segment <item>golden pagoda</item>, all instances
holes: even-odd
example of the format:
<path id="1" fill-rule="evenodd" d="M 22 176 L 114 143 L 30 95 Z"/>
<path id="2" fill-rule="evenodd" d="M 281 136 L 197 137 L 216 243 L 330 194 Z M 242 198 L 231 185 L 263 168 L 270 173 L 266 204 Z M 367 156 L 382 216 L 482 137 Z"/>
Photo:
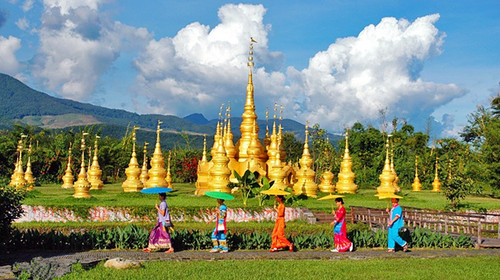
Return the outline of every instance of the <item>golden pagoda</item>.
<path id="1" fill-rule="evenodd" d="M 308 139 L 308 127 L 306 124 L 305 131 L 305 141 L 304 145 L 303 154 L 300 160 L 299 159 L 300 168 L 297 172 L 297 182 L 293 186 L 294 194 L 299 195 L 304 194 L 311 197 L 316 197 L 318 187 L 315 182 L 315 173 L 312 169 L 313 160 L 312 159 L 309 152 Z"/>
<path id="2" fill-rule="evenodd" d="M 436 157 L 435 164 L 435 176 L 434 180 L 432 184 L 433 187 L 432 192 L 440 192 L 441 190 L 441 183 L 438 176 L 438 157 Z"/>
<path id="3" fill-rule="evenodd" d="M 151 160 L 151 167 L 148 173 L 149 178 L 146 183 L 145 188 L 158 187 L 167 187 L 167 183 L 165 179 L 166 177 L 166 171 L 164 167 L 164 158 L 161 150 L 160 141 L 160 133 L 162 130 L 160 127 L 161 121 L 158 121 L 157 130 L 157 139 L 153 156 Z"/>
<path id="4" fill-rule="evenodd" d="M 167 174 L 165 179 L 167 183 L 167 187 L 169 188 L 173 188 L 172 184 L 172 180 L 170 168 L 171 164 L 171 151 L 169 151 L 168 161 L 167 168 Z"/>
<path id="5" fill-rule="evenodd" d="M 90 182 L 87 180 L 87 176 L 85 166 L 85 157 L 84 159 L 86 145 L 85 147 L 85 136 L 89 134 L 87 133 L 82 133 L 81 146 L 82 155 L 81 158 L 81 167 L 79 175 L 77 180 L 74 184 L 75 194 L 74 192 L 73 197 L 78 198 L 90 198 L 91 196 L 89 192 L 90 188 L 92 187 Z"/>
<path id="6" fill-rule="evenodd" d="M 71 148 L 72 150 L 72 144 L 71 142 L 69 148 L 68 152 L 68 156 L 67 167 L 65 171 L 65 175 L 62 177 L 63 183 L 63 184 L 61 187 L 66 189 L 73 188 L 74 178 L 72 170 L 72 156 L 71 158 L 72 153 Z"/>
<path id="7" fill-rule="evenodd" d="M 292 167 L 282 164 L 280 156 L 280 151 L 279 147 L 280 145 L 279 140 L 279 136 L 276 131 L 276 123 L 274 120 L 273 124 L 273 128 L 268 147 L 267 152 L 269 158 L 267 162 L 268 177 L 270 182 L 274 182 L 272 188 L 283 190 L 288 186 L 286 183 L 285 179 L 288 172 L 287 171 Z M 276 120 L 276 115 L 274 117 Z"/>
<path id="8" fill-rule="evenodd" d="M 138 192 L 142 190 L 144 186 L 140 179 L 141 170 L 138 163 L 136 153 L 136 130 L 139 128 L 135 126 L 133 128 L 133 146 L 131 158 L 128 166 L 125 171 L 127 178 L 122 184 L 122 189 L 123 187 L 124 192 Z"/>
<path id="9" fill-rule="evenodd" d="M 24 174 L 22 160 L 22 152 L 24 148 L 23 139 L 27 137 L 26 135 L 22 134 L 21 133 L 21 138 L 18 142 L 17 149 L 17 154 L 18 158 L 16 162 L 13 174 L 11 177 L 11 181 L 10 181 L 9 185 L 14 187 L 17 189 L 24 189 L 27 183 Z"/>
<path id="10" fill-rule="evenodd" d="M 391 160 L 390 165 L 391 171 L 394 175 L 394 180 L 393 185 L 396 190 L 396 192 L 400 192 L 401 190 L 398 184 L 399 180 L 399 178 L 395 170 L 394 163 L 394 142 L 392 141 L 390 141 L 391 145 Z"/>
<path id="11" fill-rule="evenodd" d="M 197 180 L 195 184 L 196 188 L 195 193 L 195 195 L 203 195 L 206 191 L 210 190 L 208 185 L 209 181 L 209 162 L 207 161 L 206 148 L 206 135 L 204 135 L 204 139 L 203 150 L 202 159 L 198 162 L 197 175 Z"/>
<path id="12" fill-rule="evenodd" d="M 319 190 L 322 192 L 327 193 L 331 193 L 335 192 L 335 186 L 333 183 L 334 175 L 330 170 L 326 170 L 322 175 L 321 178 L 320 183 L 318 186 Z"/>
<path id="13" fill-rule="evenodd" d="M 228 167 L 229 159 L 226 155 L 226 153 L 223 145 L 223 141 L 222 137 L 219 137 L 219 143 L 213 157 L 211 161 L 213 164 L 209 171 L 210 178 L 208 183 L 210 191 L 216 191 L 228 193 L 232 190 L 227 186 L 229 182 L 229 178 L 231 174 L 231 170 Z"/>
<path id="14" fill-rule="evenodd" d="M 280 153 L 280 166 L 276 165 L 276 159 L 270 159 L 268 155 L 271 143 L 271 139 L 268 136 L 268 129 L 266 129 L 266 136 L 263 144 L 258 137 L 259 128 L 255 111 L 253 77 L 253 46 L 254 40 L 250 45 L 249 55 L 247 64 L 249 68 L 248 79 L 246 90 L 246 98 L 240 126 L 241 137 L 234 145 L 231 127 L 231 106 L 227 106 L 225 119 L 222 119 L 223 103 L 220 110 L 213 146 L 210 152 L 212 156 L 211 162 L 206 162 L 203 158 L 198 165 L 198 176 L 195 194 L 199 195 L 204 193 L 207 189 L 208 183 L 213 181 L 212 175 L 222 171 L 212 172 L 212 168 L 221 168 L 216 166 L 215 156 L 221 157 L 223 155 L 217 152 L 221 149 L 224 150 L 224 157 L 228 159 L 227 168 L 229 168 L 229 180 L 234 183 L 238 182 L 234 175 L 234 171 L 241 175 L 248 170 L 259 173 L 259 177 L 266 176 L 270 176 L 271 169 L 285 167 L 282 163 L 285 159 L 285 152 L 282 146 L 281 125 L 279 134 L 275 134 L 276 140 L 276 144 Z M 280 169 L 284 174 L 280 175 L 285 183 L 293 169 L 289 168 Z M 276 179 L 279 172 L 275 172 L 273 179 Z M 292 185 L 287 182 L 287 186 Z M 214 190 L 209 186 L 209 190 Z"/>
<path id="15" fill-rule="evenodd" d="M 91 190 L 102 190 L 103 186 L 104 185 L 102 179 L 101 181 L 102 171 L 100 168 L 98 161 L 98 148 L 97 139 L 101 137 L 97 136 L 96 137 L 94 144 L 94 150 L 95 148 L 92 164 L 89 168 L 88 173 L 89 177 L 89 181 L 91 184 Z"/>
<path id="16" fill-rule="evenodd" d="M 414 181 L 412 185 L 412 191 L 421 191 L 421 188 L 422 186 L 418 176 L 418 157 L 416 154 L 415 159 L 415 176 Z"/>
<path id="17" fill-rule="evenodd" d="M 27 165 L 25 173 L 25 178 L 27 185 L 28 183 L 27 189 L 28 191 L 32 191 L 34 188 L 35 181 L 31 168 L 31 159 L 30 159 L 32 151 L 32 146 L 30 142 L 28 150 L 28 158 Z"/>
<path id="18" fill-rule="evenodd" d="M 146 185 L 147 181 L 149 178 L 148 172 L 147 155 L 147 145 L 149 145 L 150 144 L 146 142 L 144 143 L 143 154 L 143 162 L 141 170 L 140 179 L 144 187 Z"/>
<path id="19" fill-rule="evenodd" d="M 381 184 L 377 189 L 377 191 L 378 195 L 385 194 L 393 194 L 397 191 L 396 190 L 393 185 L 394 179 L 394 175 L 391 170 L 390 166 L 389 153 L 389 138 L 387 138 L 386 151 L 386 157 L 384 167 L 382 173 L 379 177 Z"/>
<path id="20" fill-rule="evenodd" d="M 350 131 L 346 130 L 346 138 L 345 136 L 346 141 L 344 154 L 343 159 L 341 163 L 340 170 L 338 176 L 338 181 L 336 185 L 336 189 L 338 193 L 348 193 L 355 194 L 358 189 L 357 185 L 354 183 L 355 175 L 352 171 L 352 160 L 349 153 L 349 147 L 348 143 L 349 137 L 349 132 Z"/>

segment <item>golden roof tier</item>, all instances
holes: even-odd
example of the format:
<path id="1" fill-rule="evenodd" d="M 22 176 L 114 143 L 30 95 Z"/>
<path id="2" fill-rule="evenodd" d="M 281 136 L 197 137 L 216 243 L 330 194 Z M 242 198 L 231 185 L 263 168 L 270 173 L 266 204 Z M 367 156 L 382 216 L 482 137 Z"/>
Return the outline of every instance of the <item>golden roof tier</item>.
<path id="1" fill-rule="evenodd" d="M 100 168 L 98 161 L 98 144 L 97 139 L 101 137 L 97 136 L 96 137 L 94 144 L 94 154 L 92 162 L 92 164 L 89 168 L 88 173 L 89 182 L 91 183 L 91 190 L 102 190 L 103 186 L 104 185 L 102 180 L 101 179 L 102 175 L 102 171 Z"/>
<path id="2" fill-rule="evenodd" d="M 127 179 L 122 183 L 122 187 L 125 192 L 139 192 L 145 187 L 140 179 L 141 170 L 139 166 L 136 154 L 136 130 L 139 128 L 134 126 L 133 131 L 133 138 L 132 136 L 133 142 L 132 153 L 129 165 L 125 170 L 125 174 L 127 175 Z"/>
<path id="3" fill-rule="evenodd" d="M 352 160 L 349 153 L 349 132 L 350 131 L 346 130 L 346 135 L 345 139 L 346 141 L 344 154 L 343 159 L 341 163 L 340 170 L 338 176 L 338 181 L 336 185 L 336 189 L 338 193 L 349 193 L 353 194 L 357 192 L 358 188 L 356 184 L 354 183 L 355 175 L 352 169 Z"/>
<path id="4" fill-rule="evenodd" d="M 393 194 L 397 191 L 396 190 L 393 185 L 394 179 L 394 175 L 391 170 L 390 166 L 389 153 L 389 138 L 387 138 L 386 149 L 386 157 L 384 167 L 382 173 L 379 177 L 381 184 L 377 189 L 377 193 L 380 195 L 387 194 Z"/>
<path id="5" fill-rule="evenodd" d="M 418 157 L 416 154 L 415 159 L 415 175 L 414 182 L 412 184 L 412 191 L 421 191 L 422 186 L 420 180 L 419 181 L 418 170 Z"/>
<path id="6" fill-rule="evenodd" d="M 62 177 L 63 183 L 63 184 L 61 187 L 65 189 L 69 189 L 74 187 L 74 177 L 72 169 L 72 143 L 70 143 L 68 151 L 68 157 L 67 166 L 65 171 L 65 175 Z"/>
<path id="7" fill-rule="evenodd" d="M 81 144 L 81 167 L 79 175 L 77 180 L 74 184 L 74 188 L 75 192 L 72 197 L 79 198 L 90 198 L 91 196 L 89 192 L 91 185 L 89 181 L 87 180 L 87 176 L 85 168 L 85 147 L 86 149 L 85 142 L 85 136 L 89 134 L 87 133 L 82 133 Z"/>
<path id="8" fill-rule="evenodd" d="M 166 171 L 164 167 L 164 158 L 161 150 L 160 141 L 160 133 L 162 130 L 160 127 L 161 121 L 158 121 L 157 130 L 157 139 L 154 152 L 151 161 L 151 167 L 148 173 L 149 178 L 146 183 L 145 188 L 158 187 L 167 187 L 167 183 L 165 179 L 166 177 Z"/>

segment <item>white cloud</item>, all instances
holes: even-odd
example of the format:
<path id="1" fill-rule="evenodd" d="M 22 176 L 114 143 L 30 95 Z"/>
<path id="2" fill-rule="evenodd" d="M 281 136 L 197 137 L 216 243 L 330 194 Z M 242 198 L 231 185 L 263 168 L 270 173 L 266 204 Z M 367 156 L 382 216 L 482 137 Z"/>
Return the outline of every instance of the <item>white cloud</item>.
<path id="1" fill-rule="evenodd" d="M 34 1 L 32 0 L 27 0 L 23 3 L 22 8 L 22 9 L 25 13 L 26 12 L 32 9 L 33 7 Z"/>
<path id="2" fill-rule="evenodd" d="M 329 129 L 339 129 L 356 121 L 377 120 L 380 109 L 386 109 L 389 117 L 395 116 L 408 119 L 411 123 L 427 116 L 436 108 L 464 94 L 464 90 L 453 84 L 440 84 L 424 81 L 419 78 L 424 62 L 433 55 L 439 54 L 444 36 L 433 24 L 439 19 L 438 13 L 416 19 L 412 24 L 405 19 L 383 18 L 379 24 L 367 26 L 358 36 L 339 39 L 326 50 L 318 53 L 310 60 L 308 68 L 301 71 L 302 76 L 300 80 L 294 81 L 304 95 L 303 102 L 295 102 L 287 106 L 297 108 L 294 117 L 320 124 Z"/>
<path id="3" fill-rule="evenodd" d="M 140 54 L 134 63 L 139 72 L 137 93 L 146 96 L 149 101 L 147 111 L 152 112 L 183 115 L 193 112 L 200 112 L 209 114 L 223 102 L 237 99 L 244 100 L 248 72 L 246 64 L 251 36 L 258 42 L 254 47 L 257 66 L 264 61 L 269 68 L 279 68 L 283 61 L 282 53 L 270 52 L 267 47 L 268 41 L 267 35 L 270 27 L 263 24 L 263 18 L 266 11 L 262 5 L 228 4 L 221 7 L 218 13 L 221 22 L 213 28 L 196 22 L 190 24 L 179 31 L 175 37 L 150 41 L 144 52 Z M 267 93 L 279 94 L 285 80 L 284 74 L 278 72 L 268 73 L 262 68 L 256 68 L 255 79 L 266 85 Z M 266 95 L 266 102 L 272 103 Z"/>
<path id="4" fill-rule="evenodd" d="M 12 75 L 16 75 L 20 67 L 20 64 L 17 59 L 15 53 L 17 50 L 21 48 L 21 39 L 11 36 L 7 37 L 0 36 L 0 56 L 2 60 L 2 63 L 0 63 L 0 73 L 6 73 Z"/>
<path id="5" fill-rule="evenodd" d="M 421 17 L 412 22 L 404 19 L 383 18 L 379 24 L 367 26 L 357 37 L 342 38 L 331 44 L 327 50 L 319 52 L 311 58 L 308 67 L 302 71 L 289 66 L 286 73 L 272 71 L 280 68 L 283 58 L 281 53 L 271 52 L 268 48 L 268 32 L 271 28 L 263 23 L 265 11 L 263 5 L 226 4 L 219 9 L 220 23 L 213 28 L 196 22 L 188 25 L 179 31 L 175 37 L 152 40 L 134 63 L 139 72 L 136 91 L 148 99 L 147 111 L 180 115 L 198 112 L 214 116 L 219 104 L 228 100 L 243 105 L 247 78 L 246 61 L 249 37 L 253 36 L 259 43 L 255 44 L 256 67 L 254 77 L 256 105 L 261 110 L 276 101 L 286 106 L 286 116 L 302 121 L 308 120 L 330 130 L 338 130 L 357 121 L 378 121 L 381 109 L 387 109 L 387 117 L 395 116 L 406 119 L 411 122 L 424 121 L 438 107 L 464 94 L 465 90 L 453 84 L 440 84 L 423 80 L 419 77 L 425 61 L 431 57 L 440 54 L 445 35 L 433 25 L 439 18 L 438 14 Z"/>
<path id="6" fill-rule="evenodd" d="M 23 17 L 23 18 L 18 19 L 15 24 L 16 24 L 16 25 L 19 29 L 24 30 L 28 29 L 29 25 L 29 23 L 27 19 Z"/>
<path id="7" fill-rule="evenodd" d="M 78 100 L 87 100 L 94 91 L 100 78 L 128 45 L 135 44 L 149 40 L 149 33 L 144 28 L 135 28 L 116 22 L 111 22 L 100 14 L 97 8 L 100 1 L 66 1 L 46 0 L 44 13 L 42 17 L 42 25 L 39 32 L 40 42 L 40 48 L 33 67 L 34 76 L 40 78 L 49 89 L 54 91 L 63 97 Z"/>

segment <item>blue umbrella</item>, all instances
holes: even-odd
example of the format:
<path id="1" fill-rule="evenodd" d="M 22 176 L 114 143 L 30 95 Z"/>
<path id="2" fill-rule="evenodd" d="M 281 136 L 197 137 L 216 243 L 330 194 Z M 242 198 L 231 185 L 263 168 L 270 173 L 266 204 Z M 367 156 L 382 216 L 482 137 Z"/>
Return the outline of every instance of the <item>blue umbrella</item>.
<path id="1" fill-rule="evenodd" d="M 170 192 L 173 190 L 171 188 L 163 187 L 159 187 L 155 186 L 155 187 L 143 189 L 142 188 L 141 193 L 149 194 L 153 194 L 166 193 Z"/>

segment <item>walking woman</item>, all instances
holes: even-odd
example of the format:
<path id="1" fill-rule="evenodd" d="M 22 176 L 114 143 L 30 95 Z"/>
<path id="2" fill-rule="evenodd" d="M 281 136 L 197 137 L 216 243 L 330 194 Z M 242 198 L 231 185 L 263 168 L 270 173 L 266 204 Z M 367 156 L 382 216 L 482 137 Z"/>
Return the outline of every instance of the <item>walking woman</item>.
<path id="1" fill-rule="evenodd" d="M 405 253 L 408 249 L 408 245 L 399 235 L 399 229 L 404 226 L 402 214 L 402 209 L 399 205 L 399 198 L 392 198 L 391 200 L 392 204 L 392 208 L 389 213 L 389 208 L 386 210 L 389 214 L 388 233 L 388 252 L 395 252 L 395 243 L 398 243 L 402 248 Z"/>
<path id="2" fill-rule="evenodd" d="M 227 229 L 226 225 L 227 207 L 224 203 L 224 199 L 217 199 L 219 206 L 216 217 L 216 226 L 212 234 L 211 238 L 213 243 L 213 247 L 210 253 L 218 253 L 216 252 L 224 253 L 228 253 L 228 248 L 226 240 Z"/>
<path id="3" fill-rule="evenodd" d="M 277 217 L 273 231 L 272 236 L 272 243 L 270 252 L 276 252 L 283 248 L 287 248 L 288 246 L 290 252 L 294 251 L 293 250 L 293 244 L 286 239 L 284 230 L 286 226 L 285 223 L 285 213 L 284 196 L 280 195 L 276 195 L 276 200 L 278 203 L 278 207 L 274 206 L 274 208 L 277 212 Z"/>
<path id="4" fill-rule="evenodd" d="M 143 249 L 144 252 L 150 252 L 153 250 L 157 250 L 166 249 L 165 253 L 173 253 L 174 251 L 171 243 L 171 239 L 168 230 L 169 227 L 172 227 L 171 218 L 168 210 L 168 206 L 165 200 L 166 198 L 166 193 L 159 193 L 160 205 L 155 204 L 158 214 L 157 222 L 155 226 L 150 235 L 148 247 Z"/>
<path id="5" fill-rule="evenodd" d="M 334 217 L 334 221 L 332 221 L 330 225 L 335 227 L 333 228 L 334 236 L 334 244 L 335 248 L 330 251 L 333 252 L 344 252 L 348 250 L 351 251 L 353 250 L 353 243 L 347 239 L 346 223 L 345 221 L 346 211 L 343 205 L 344 203 L 342 197 L 336 197 L 335 201 L 337 205 L 337 211 L 335 214 L 332 209 Z"/>

